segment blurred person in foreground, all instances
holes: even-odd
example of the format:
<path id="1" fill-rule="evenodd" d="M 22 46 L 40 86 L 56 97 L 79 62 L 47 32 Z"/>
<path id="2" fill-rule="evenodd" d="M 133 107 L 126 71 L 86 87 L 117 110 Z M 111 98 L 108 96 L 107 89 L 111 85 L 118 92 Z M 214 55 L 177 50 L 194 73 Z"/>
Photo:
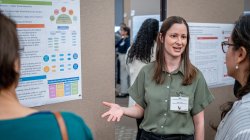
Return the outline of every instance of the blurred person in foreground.
<path id="1" fill-rule="evenodd" d="M 228 41 L 222 42 L 222 49 L 225 54 L 226 52 L 226 64 L 228 75 L 232 77 L 239 82 L 237 87 L 235 91 L 237 100 L 234 102 L 229 102 L 223 105 L 222 108 L 223 110 L 221 116 L 222 120 L 218 126 L 216 135 L 215 140 L 250 140 L 250 81 L 250 15 L 242 15 L 236 22 L 234 28 Z"/>

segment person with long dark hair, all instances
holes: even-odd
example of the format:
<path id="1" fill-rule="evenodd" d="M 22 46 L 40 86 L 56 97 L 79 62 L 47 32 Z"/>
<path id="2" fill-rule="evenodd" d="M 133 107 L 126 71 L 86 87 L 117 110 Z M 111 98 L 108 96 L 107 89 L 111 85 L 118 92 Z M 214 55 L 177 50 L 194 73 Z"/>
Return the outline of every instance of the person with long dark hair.
<path id="1" fill-rule="evenodd" d="M 233 88 L 234 94 L 236 98 L 238 92 L 241 87 L 240 83 L 236 80 L 235 80 Z"/>
<path id="2" fill-rule="evenodd" d="M 222 119 L 217 129 L 217 133 L 215 139 L 218 140 L 249 140 L 250 138 L 250 79 L 250 15 L 242 15 L 236 22 L 234 28 L 228 41 L 222 42 L 222 49 L 225 54 L 226 52 L 226 63 L 228 75 L 232 77 L 239 82 L 240 88 L 236 92 L 237 101 L 233 102 L 228 102 L 224 107 L 223 111 L 221 115 Z"/>
<path id="3" fill-rule="evenodd" d="M 149 63 L 153 61 L 155 61 L 155 53 L 157 44 L 156 41 L 159 30 L 159 21 L 155 19 L 149 18 L 144 21 L 141 26 L 132 45 L 127 52 L 126 61 L 128 67 L 127 68 L 130 78 L 130 85 L 131 87 L 142 67 Z M 138 119 L 136 119 L 138 129 L 136 139 L 139 140 L 142 130 L 138 128 L 141 122 L 142 122 L 142 118 Z M 129 98 L 129 106 L 135 105 L 135 101 L 130 97 Z"/>
<path id="4" fill-rule="evenodd" d="M 204 108 L 211 103 L 214 98 L 210 92 L 202 74 L 196 67 L 191 64 L 189 57 L 189 46 L 190 36 L 188 24 L 182 17 L 172 16 L 164 20 L 157 38 L 156 61 L 148 64 L 141 69 L 135 81 L 129 90 L 130 96 L 135 100 L 136 104 L 130 107 L 122 107 L 117 104 L 107 102 L 103 102 L 104 106 L 110 107 L 108 111 L 102 114 L 102 117 L 108 117 L 106 121 L 119 121 L 123 115 L 135 118 L 143 118 L 140 128 L 142 129 L 140 140 L 160 140 L 164 139 L 179 140 L 204 140 Z"/>

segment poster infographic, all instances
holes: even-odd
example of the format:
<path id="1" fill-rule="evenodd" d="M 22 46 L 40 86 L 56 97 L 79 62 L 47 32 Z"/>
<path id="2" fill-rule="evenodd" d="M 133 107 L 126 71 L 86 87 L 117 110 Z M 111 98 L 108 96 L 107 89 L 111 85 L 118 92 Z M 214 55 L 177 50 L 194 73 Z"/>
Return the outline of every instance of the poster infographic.
<path id="1" fill-rule="evenodd" d="M 19 85 L 17 89 L 18 100 L 24 105 L 30 107 L 78 99 L 82 98 L 82 88 L 81 64 L 80 19 L 80 0 L 45 0 L 41 1 L 37 0 L 0 0 L 0 8 L 3 13 L 14 20 L 17 24 L 17 28 L 21 50 L 20 49 L 21 57 L 21 75 Z"/>

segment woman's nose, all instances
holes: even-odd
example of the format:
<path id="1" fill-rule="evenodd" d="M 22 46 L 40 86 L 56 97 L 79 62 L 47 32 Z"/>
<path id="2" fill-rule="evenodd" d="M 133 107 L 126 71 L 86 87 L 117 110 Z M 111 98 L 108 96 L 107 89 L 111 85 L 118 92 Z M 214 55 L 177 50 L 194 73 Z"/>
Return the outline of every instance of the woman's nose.
<path id="1" fill-rule="evenodd" d="M 178 37 L 176 41 L 176 43 L 180 45 L 182 41 L 181 37 Z"/>

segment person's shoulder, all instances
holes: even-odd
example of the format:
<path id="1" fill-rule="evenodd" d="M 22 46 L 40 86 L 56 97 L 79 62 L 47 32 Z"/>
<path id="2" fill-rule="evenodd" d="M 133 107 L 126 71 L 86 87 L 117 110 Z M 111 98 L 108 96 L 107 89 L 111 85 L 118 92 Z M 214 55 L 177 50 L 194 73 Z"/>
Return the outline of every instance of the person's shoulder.
<path id="1" fill-rule="evenodd" d="M 142 70 L 146 72 L 151 71 L 153 68 L 154 70 L 155 62 L 151 62 L 147 64 L 142 67 Z"/>
<path id="2" fill-rule="evenodd" d="M 246 127 L 247 124 L 247 128 L 249 128 L 250 130 L 250 104 L 249 100 L 247 101 L 242 101 L 245 99 L 238 101 L 237 105 L 236 105 L 237 107 L 233 109 L 234 113 L 232 115 L 233 122 L 233 126 L 242 127 Z"/>
<path id="3" fill-rule="evenodd" d="M 246 95 L 249 97 L 244 97 L 244 95 L 242 99 L 240 102 L 239 109 L 238 107 L 238 112 L 243 116 L 248 116 L 247 120 L 248 118 L 249 122 L 250 125 L 250 97 L 249 99 L 250 96 L 248 95 Z"/>
<path id="4" fill-rule="evenodd" d="M 68 130 L 72 137 L 75 137 L 72 139 L 80 139 L 93 140 L 93 137 L 91 131 L 87 125 L 81 117 L 73 113 L 69 112 L 61 112 L 62 116 L 65 121 L 67 128 L 71 128 L 72 129 L 68 129 Z"/>
<path id="5" fill-rule="evenodd" d="M 74 113 L 70 112 L 62 111 L 64 112 L 60 112 L 63 116 L 74 117 L 80 117 Z"/>
<path id="6" fill-rule="evenodd" d="M 231 130 L 234 136 L 233 140 L 234 139 L 241 140 L 248 140 L 250 136 L 250 110 L 249 103 L 245 104 L 241 104 L 239 108 L 238 108 L 236 113 L 232 121 L 233 123 L 231 127 Z"/>
<path id="7" fill-rule="evenodd" d="M 84 122 L 82 118 L 79 116 L 73 113 L 69 112 L 61 112 L 62 115 L 65 120 L 66 121 L 70 121 L 68 122 L 75 123 L 73 122 L 77 123 L 82 122 L 80 123 Z"/>
<path id="8" fill-rule="evenodd" d="M 203 73 L 196 67 L 194 65 L 194 69 L 196 73 L 196 79 L 199 80 L 200 79 L 205 80 Z"/>
<path id="9" fill-rule="evenodd" d="M 53 112 L 47 111 L 41 111 L 37 112 L 28 116 L 27 118 L 43 119 L 47 119 L 50 120 L 48 119 L 54 120 L 54 117 Z M 84 121 L 79 116 L 73 113 L 69 112 L 60 112 L 60 113 L 65 121 L 66 123 L 67 121 L 74 122 L 79 122 Z"/>
<path id="10" fill-rule="evenodd" d="M 125 38 L 125 41 L 130 43 L 130 36 L 129 36 Z"/>
<path id="11" fill-rule="evenodd" d="M 147 77 L 151 77 L 154 73 L 154 67 L 155 63 L 153 62 L 151 62 L 147 64 L 142 67 L 139 74 L 142 75 L 146 76 Z"/>

